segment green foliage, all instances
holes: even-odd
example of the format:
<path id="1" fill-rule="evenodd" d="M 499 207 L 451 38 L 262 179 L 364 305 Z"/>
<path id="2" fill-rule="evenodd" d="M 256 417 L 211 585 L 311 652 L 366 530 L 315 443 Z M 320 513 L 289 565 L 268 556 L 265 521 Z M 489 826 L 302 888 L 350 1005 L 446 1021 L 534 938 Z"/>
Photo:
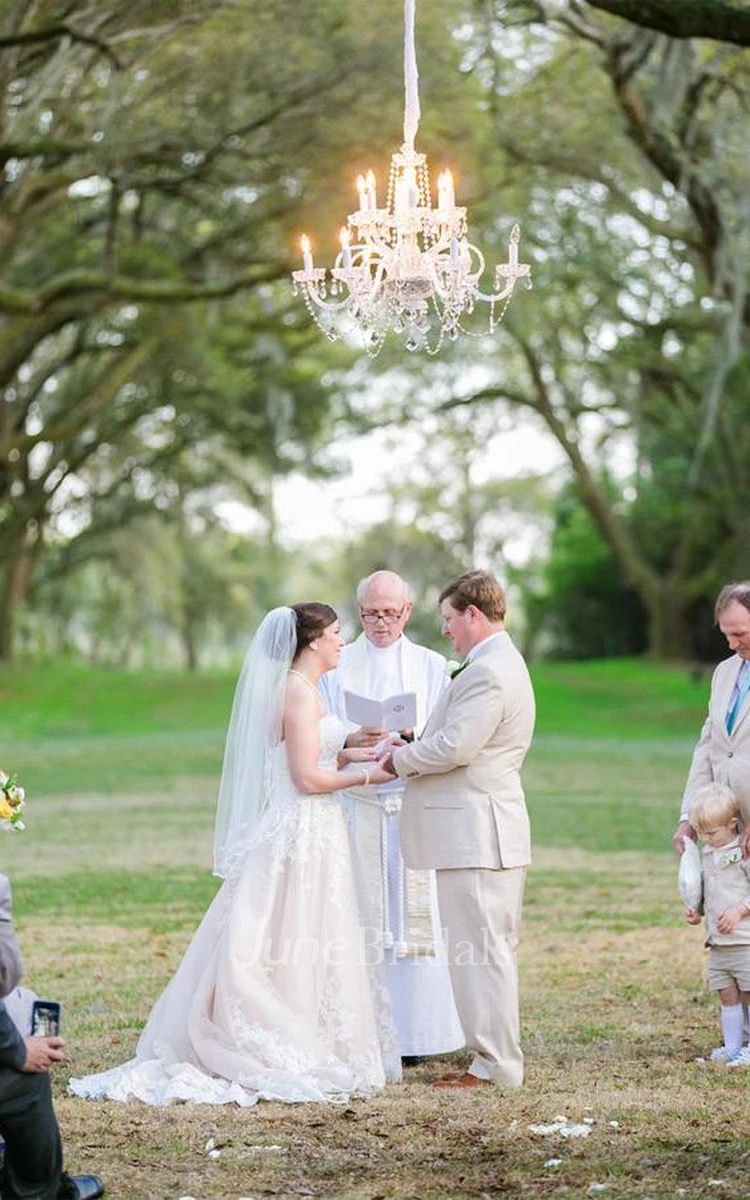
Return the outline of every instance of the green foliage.
<path id="1" fill-rule="evenodd" d="M 618 563 L 591 517 L 573 492 L 558 500 L 548 559 L 542 569 L 543 592 L 527 597 L 527 614 L 535 649 L 557 657 L 576 659 L 606 658 L 643 653 L 648 643 L 647 615 L 637 595 L 624 583 Z"/>

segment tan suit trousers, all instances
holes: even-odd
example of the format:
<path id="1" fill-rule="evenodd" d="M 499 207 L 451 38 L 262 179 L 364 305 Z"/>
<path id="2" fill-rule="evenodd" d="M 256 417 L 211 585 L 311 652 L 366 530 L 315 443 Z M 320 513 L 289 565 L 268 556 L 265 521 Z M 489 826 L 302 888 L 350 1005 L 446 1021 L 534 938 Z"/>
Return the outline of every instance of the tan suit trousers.
<path id="1" fill-rule="evenodd" d="M 522 905 L 526 868 L 511 869 L 441 869 L 436 872 L 440 918 L 444 931 L 454 997 L 468 1046 L 475 1054 L 470 1073 L 507 1087 L 520 1087 L 523 1081 L 523 1056 L 520 1045 L 518 981 L 516 953 L 520 935 Z"/>

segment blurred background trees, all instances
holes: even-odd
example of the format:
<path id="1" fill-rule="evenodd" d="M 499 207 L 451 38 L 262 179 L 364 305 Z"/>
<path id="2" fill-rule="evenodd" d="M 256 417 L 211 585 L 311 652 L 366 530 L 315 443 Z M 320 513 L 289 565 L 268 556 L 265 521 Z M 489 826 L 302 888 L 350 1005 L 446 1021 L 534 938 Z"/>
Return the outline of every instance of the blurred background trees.
<path id="1" fill-rule="evenodd" d="M 521 221 L 536 290 L 518 296 L 493 339 L 461 339 L 438 359 L 408 359 L 396 348 L 371 363 L 356 346 L 324 341 L 288 287 L 302 228 L 312 235 L 320 263 L 331 258 L 359 170 L 384 167 L 402 132 L 402 3 L 394 0 L 353 7 L 339 0 L 90 3 L 18 0 L 0 8 L 0 656 L 73 653 L 118 665 L 170 660 L 194 667 L 234 652 L 265 607 L 304 595 L 325 595 L 353 622 L 352 591 L 358 577 L 387 564 L 411 579 L 418 603 L 414 634 L 439 646 L 433 603 L 446 577 L 472 563 L 489 566 L 509 583 L 516 631 L 531 652 L 579 657 L 648 652 L 657 657 L 710 658 L 720 650 L 710 619 L 713 595 L 727 578 L 747 576 L 749 452 L 748 331 L 750 53 L 734 0 L 636 5 L 620 0 L 418 0 L 417 29 L 423 120 L 419 139 L 434 168 L 453 165 L 475 239 L 491 260 L 501 257 L 512 221 Z M 274 491 L 287 476 L 336 479 L 358 437 L 384 462 L 370 512 L 354 527 L 336 516 L 300 541 L 277 517 Z M 523 430 L 532 450 L 516 451 Z"/>

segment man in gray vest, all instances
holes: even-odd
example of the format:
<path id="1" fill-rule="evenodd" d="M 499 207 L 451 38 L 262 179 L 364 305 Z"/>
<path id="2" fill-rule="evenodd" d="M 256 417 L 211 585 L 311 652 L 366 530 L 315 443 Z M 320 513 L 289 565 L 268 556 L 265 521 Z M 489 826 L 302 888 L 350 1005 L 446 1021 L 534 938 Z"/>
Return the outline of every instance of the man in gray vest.
<path id="1" fill-rule="evenodd" d="M 0 1176 L 0 1194 L 3 1200 L 97 1200 L 105 1194 L 101 1179 L 93 1175 L 70 1176 L 63 1172 L 61 1139 L 52 1104 L 49 1074 L 50 1068 L 63 1058 L 63 1040 L 58 1037 L 22 1037 L 0 999 L 0 1133 L 6 1142 L 4 1162 Z M 12 920 L 10 884 L 6 876 L 0 873 L 0 995 L 6 996 L 16 987 L 22 973 L 22 962 Z"/>

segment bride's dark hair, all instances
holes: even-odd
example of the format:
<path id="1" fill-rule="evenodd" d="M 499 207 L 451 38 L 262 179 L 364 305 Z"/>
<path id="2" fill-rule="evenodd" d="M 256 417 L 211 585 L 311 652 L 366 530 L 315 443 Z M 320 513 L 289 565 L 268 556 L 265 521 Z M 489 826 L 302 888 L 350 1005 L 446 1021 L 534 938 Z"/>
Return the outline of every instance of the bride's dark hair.
<path id="1" fill-rule="evenodd" d="M 338 619 L 337 614 L 333 608 L 327 604 L 316 602 L 308 602 L 291 606 L 296 618 L 296 634 L 297 640 L 295 658 L 331 625 Z"/>

